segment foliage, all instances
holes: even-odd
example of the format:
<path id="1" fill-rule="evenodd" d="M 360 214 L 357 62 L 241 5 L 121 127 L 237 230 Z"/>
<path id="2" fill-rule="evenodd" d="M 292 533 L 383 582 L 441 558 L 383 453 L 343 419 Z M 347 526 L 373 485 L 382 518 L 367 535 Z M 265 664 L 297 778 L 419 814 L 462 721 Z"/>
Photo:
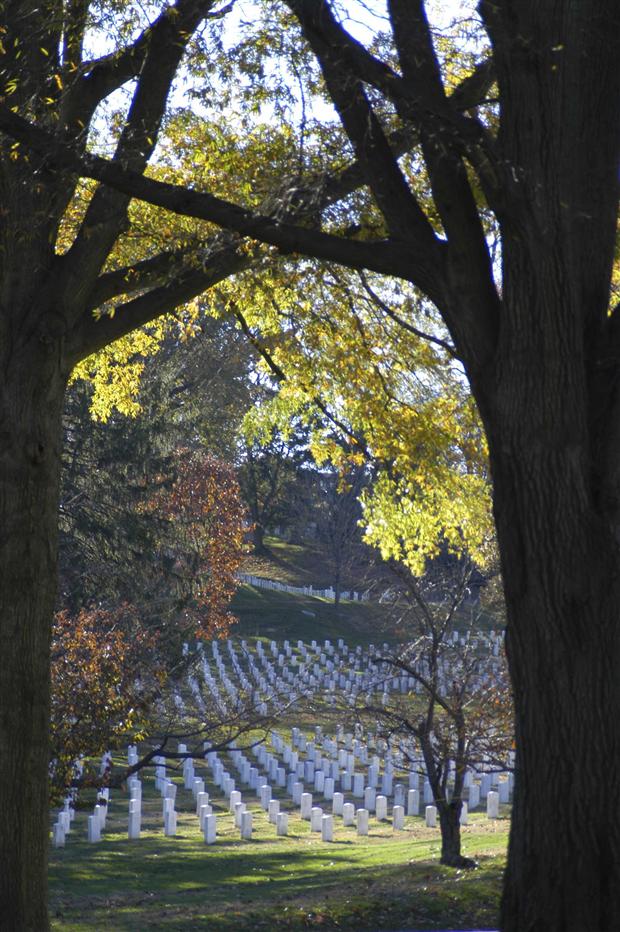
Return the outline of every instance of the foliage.
<path id="1" fill-rule="evenodd" d="M 140 399 L 144 414 L 135 420 L 115 413 L 107 422 L 93 421 L 89 415 L 90 394 L 83 384 L 75 383 L 68 396 L 65 417 L 65 465 L 61 506 L 61 605 L 74 613 L 92 603 L 112 607 L 130 601 L 146 624 L 171 631 L 187 625 L 188 618 L 181 624 L 184 612 L 194 603 L 196 611 L 206 613 L 199 624 L 209 627 L 208 612 L 213 611 L 213 630 L 225 630 L 226 600 L 233 588 L 232 578 L 244 551 L 245 519 L 232 471 L 218 457 L 201 452 L 203 442 L 209 442 L 215 432 L 214 446 L 226 453 L 234 451 L 234 423 L 244 402 L 242 378 L 238 397 L 232 393 L 227 406 L 218 402 L 230 383 L 227 374 L 220 379 L 205 375 L 198 364 L 207 364 L 218 345 L 198 337 L 196 367 L 182 366 L 185 354 L 169 355 L 166 348 L 148 367 L 148 377 L 143 380 Z M 195 448 L 183 456 L 178 445 L 191 439 Z M 178 520 L 174 520 L 173 509 L 179 508 Z M 161 382 L 151 368 L 161 371 Z M 233 364 L 233 381 L 238 378 Z"/>
<path id="2" fill-rule="evenodd" d="M 103 609 L 83 609 L 74 617 L 64 610 L 56 614 L 52 644 L 51 783 L 52 798 L 62 796 L 76 775 L 75 765 L 84 755 L 96 756 L 106 751 L 129 733 L 138 735 L 147 725 L 152 714 L 152 701 L 161 684 L 164 669 L 154 659 L 154 637 L 144 630 L 128 605 L 114 611 Z M 97 775 L 87 766 L 84 782 L 95 781 Z"/>
<path id="3" fill-rule="evenodd" d="M 236 279 L 234 309 L 262 352 L 267 368 L 279 378 L 278 396 L 262 404 L 247 420 L 249 431 L 266 433 L 270 426 L 284 430 L 288 419 L 303 418 L 312 428 L 311 447 L 318 462 L 330 460 L 345 473 L 367 461 L 373 465 L 376 480 L 363 493 L 363 519 L 367 542 L 379 548 L 383 559 L 396 558 L 421 575 L 428 557 L 436 556 L 446 544 L 454 553 L 469 554 L 481 564 L 486 563 L 493 534 L 485 441 L 478 415 L 437 314 L 407 287 L 366 274 L 359 275 L 332 268 L 321 272 L 310 262 L 295 269 L 281 266 L 271 276 L 247 272 Z M 232 285 L 220 288 L 221 294 L 232 293 Z"/>
<path id="4" fill-rule="evenodd" d="M 264 536 L 267 529 L 277 526 L 288 527 L 294 522 L 300 499 L 307 484 L 304 480 L 304 465 L 309 459 L 307 431 L 300 427 L 296 430 L 288 424 L 283 432 L 273 429 L 256 438 L 247 429 L 242 447 L 238 472 L 238 480 L 253 523 L 254 548 L 256 553 L 265 552 Z"/>
<path id="5" fill-rule="evenodd" d="M 165 520 L 165 527 L 159 544 L 160 560 L 171 564 L 170 575 L 174 581 L 180 612 L 176 621 L 184 634 L 207 638 L 225 636 L 234 619 L 227 608 L 237 586 L 235 575 L 246 551 L 245 538 L 247 527 L 245 512 L 233 468 L 211 456 L 187 450 L 177 450 L 174 482 L 169 490 L 158 489 L 146 505 L 148 511 L 156 511 Z"/>

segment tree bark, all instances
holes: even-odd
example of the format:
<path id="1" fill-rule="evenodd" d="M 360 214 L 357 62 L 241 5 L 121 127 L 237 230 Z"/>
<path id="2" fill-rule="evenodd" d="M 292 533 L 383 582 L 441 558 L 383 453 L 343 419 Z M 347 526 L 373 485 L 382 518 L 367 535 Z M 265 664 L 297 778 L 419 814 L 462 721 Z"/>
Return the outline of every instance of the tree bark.
<path id="1" fill-rule="evenodd" d="M 259 555 L 263 555 L 269 552 L 264 542 L 265 530 L 263 526 L 259 521 L 255 520 L 252 531 L 253 546 L 255 554 Z"/>
<path id="2" fill-rule="evenodd" d="M 440 863 L 454 868 L 471 868 L 476 865 L 473 860 L 462 855 L 461 850 L 461 836 L 460 825 L 461 801 L 453 799 L 451 802 L 443 801 L 436 802 L 440 821 L 441 841 L 441 850 Z"/>
<path id="3" fill-rule="evenodd" d="M 0 452 L 0 638 L 0 798 L 2 802 L 3 831 L 0 835 L 0 928 L 15 932 L 44 932 L 48 928 L 47 893 L 49 725 L 50 637 L 56 591 L 57 529 L 60 459 L 61 416 L 66 379 L 61 372 L 58 349 L 35 336 L 28 348 L 15 352 L 4 367 L 0 388 L 0 417 L 2 441 Z"/>
<path id="4" fill-rule="evenodd" d="M 588 502 L 587 483 L 588 464 L 570 438 L 568 405 L 559 435 L 537 443 L 528 433 L 492 445 L 496 509 L 507 604 L 507 651 L 514 691 L 517 741 L 516 786 L 502 912 L 502 932 L 608 932 L 620 928 L 620 802 L 619 742 L 620 700 L 618 687 L 620 591 L 617 542 Z"/>

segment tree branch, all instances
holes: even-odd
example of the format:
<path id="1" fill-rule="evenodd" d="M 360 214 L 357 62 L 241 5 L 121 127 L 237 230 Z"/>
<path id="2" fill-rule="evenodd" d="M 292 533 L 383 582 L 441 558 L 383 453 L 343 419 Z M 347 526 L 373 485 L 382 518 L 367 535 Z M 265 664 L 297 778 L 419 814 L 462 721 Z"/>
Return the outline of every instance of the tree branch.
<path id="1" fill-rule="evenodd" d="M 240 251 L 235 244 L 229 244 L 212 254 L 203 268 L 191 270 L 161 286 L 155 288 L 116 307 L 113 314 L 107 314 L 97 319 L 94 315 L 86 313 L 67 336 L 65 350 L 67 363 L 72 367 L 79 361 L 160 316 L 173 311 L 178 306 L 191 300 L 230 276 L 247 268 L 254 261 L 251 253 Z"/>
<path id="2" fill-rule="evenodd" d="M 385 302 L 380 297 L 371 287 L 364 272 L 359 273 L 360 280 L 364 289 L 373 303 L 378 307 L 391 319 L 401 327 L 419 338 L 432 343 L 442 348 L 453 358 L 459 358 L 455 349 L 451 344 L 444 340 L 427 333 L 415 327 L 399 315 Z"/>
<path id="3" fill-rule="evenodd" d="M 195 29 L 213 4 L 214 0 L 178 0 L 175 5 L 166 9 L 151 28 L 143 33 L 138 42 L 138 52 L 126 59 L 128 69 L 139 64 L 139 78 L 126 121 L 119 139 L 113 161 L 132 171 L 140 172 L 144 170 L 155 148 L 171 85 L 186 47 Z M 69 303 L 81 308 L 84 294 L 92 285 L 116 240 L 126 226 L 126 212 L 131 197 L 125 193 L 103 187 L 98 189 L 90 202 L 79 232 L 65 257 L 63 266 L 66 270 L 64 288 Z"/>
<path id="4" fill-rule="evenodd" d="M 354 268 L 364 268 L 412 281 L 431 297 L 437 294 L 437 277 L 439 272 L 435 264 L 429 264 L 417 251 L 415 242 L 406 243 L 389 240 L 360 242 L 274 219 L 205 192 L 198 192 L 179 186 L 153 179 L 92 154 L 80 157 L 72 149 L 4 107 L 0 107 L 0 129 L 36 152 L 46 156 L 46 164 L 90 177 L 118 190 L 130 197 L 135 197 L 178 214 L 205 220 L 276 247 L 284 253 L 299 253 L 333 261 Z"/>
<path id="5" fill-rule="evenodd" d="M 406 181 L 365 92 L 361 80 L 349 64 L 347 53 L 360 56 L 363 50 L 337 23 L 327 3 L 317 4 L 311 0 L 286 0 L 299 20 L 304 34 L 319 61 L 329 93 L 366 176 L 367 181 L 393 237 L 409 239 L 413 236 L 429 258 L 438 256 L 438 240 L 431 225 Z M 380 64 L 367 53 L 365 58 L 370 59 L 374 67 Z M 392 81 L 398 81 L 397 77 L 388 69 Z"/>

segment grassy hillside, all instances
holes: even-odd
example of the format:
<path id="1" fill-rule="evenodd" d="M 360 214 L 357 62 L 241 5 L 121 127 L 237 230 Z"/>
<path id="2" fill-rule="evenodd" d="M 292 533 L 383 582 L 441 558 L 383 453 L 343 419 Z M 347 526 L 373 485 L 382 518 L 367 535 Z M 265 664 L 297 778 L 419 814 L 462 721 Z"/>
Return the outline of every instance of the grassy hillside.
<path id="1" fill-rule="evenodd" d="M 394 640 L 394 609 L 386 604 L 380 604 L 377 598 L 364 602 L 343 601 L 337 609 L 331 601 L 319 598 L 257 588 L 243 584 L 239 589 L 231 605 L 231 610 L 239 619 L 239 625 L 232 631 L 233 635 L 263 637 L 278 640 L 337 640 L 340 636 L 353 645 Z M 324 556 L 314 547 L 295 545 L 273 537 L 266 537 L 268 553 L 262 556 L 249 556 L 242 567 L 242 572 L 296 587 L 325 588 L 331 586 L 332 578 L 326 567 Z M 376 593 L 382 592 L 388 583 L 380 568 L 361 567 L 359 573 L 350 577 L 346 585 L 355 591 L 362 592 L 369 588 Z M 501 627 L 501 623 L 491 611 L 477 612 L 477 625 L 484 629 Z M 470 610 L 464 609 L 456 614 L 463 619 L 463 626 L 469 620 Z"/>
<path id="2" fill-rule="evenodd" d="M 390 609 L 375 601 L 362 603 L 343 601 L 337 609 L 334 603 L 325 599 L 257 588 L 245 584 L 240 586 L 230 608 L 239 619 L 239 623 L 232 632 L 233 636 L 263 637 L 276 640 L 336 640 L 341 636 L 352 645 L 379 642 L 390 638 Z M 267 537 L 265 541 L 268 552 L 260 556 L 249 556 L 240 570 L 244 573 L 296 587 L 328 588 L 333 581 L 323 554 L 311 546 L 294 545 L 274 537 Z M 350 576 L 345 585 L 357 591 L 364 591 L 372 582 L 363 567 L 359 573 Z"/>
<path id="3" fill-rule="evenodd" d="M 310 545 L 296 545 L 275 537 L 265 537 L 265 543 L 268 553 L 261 555 L 250 555 L 241 570 L 246 573 L 296 586 L 312 586 L 318 589 L 329 588 L 335 581 L 324 552 Z M 343 588 L 363 591 L 376 585 L 384 574 L 378 567 L 372 566 L 370 560 L 359 562 L 344 575 Z"/>
<path id="4" fill-rule="evenodd" d="M 280 641 L 287 639 L 294 641 L 301 639 L 307 642 L 329 639 L 335 642 L 342 636 L 350 645 L 376 643 L 390 639 L 390 610 L 377 603 L 344 602 L 337 609 L 333 603 L 324 599 L 256 588 L 243 584 L 239 589 L 231 605 L 231 610 L 239 619 L 239 623 L 232 631 L 233 636 L 263 637 Z"/>

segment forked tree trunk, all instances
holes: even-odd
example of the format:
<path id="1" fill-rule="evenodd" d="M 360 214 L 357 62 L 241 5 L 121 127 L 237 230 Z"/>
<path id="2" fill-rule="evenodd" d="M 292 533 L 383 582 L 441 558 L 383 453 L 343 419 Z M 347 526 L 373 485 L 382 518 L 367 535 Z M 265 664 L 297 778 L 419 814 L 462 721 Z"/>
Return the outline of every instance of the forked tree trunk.
<path id="1" fill-rule="evenodd" d="M 49 728 L 50 636 L 56 589 L 57 518 L 60 456 L 61 418 L 65 381 L 60 372 L 58 351 L 36 339 L 33 352 L 15 352 L 12 360 L 3 368 L 0 389 L 1 418 L 0 425 L 0 795 L 3 828 L 0 837 L 0 928 L 17 932 L 44 932 L 48 928 L 47 889 Z"/>
<path id="2" fill-rule="evenodd" d="M 475 861 L 462 855 L 461 844 L 460 816 L 461 812 L 461 802 L 453 799 L 449 802 L 443 801 L 437 803 L 441 835 L 441 848 L 440 863 L 454 868 L 470 868 L 475 866 Z"/>

